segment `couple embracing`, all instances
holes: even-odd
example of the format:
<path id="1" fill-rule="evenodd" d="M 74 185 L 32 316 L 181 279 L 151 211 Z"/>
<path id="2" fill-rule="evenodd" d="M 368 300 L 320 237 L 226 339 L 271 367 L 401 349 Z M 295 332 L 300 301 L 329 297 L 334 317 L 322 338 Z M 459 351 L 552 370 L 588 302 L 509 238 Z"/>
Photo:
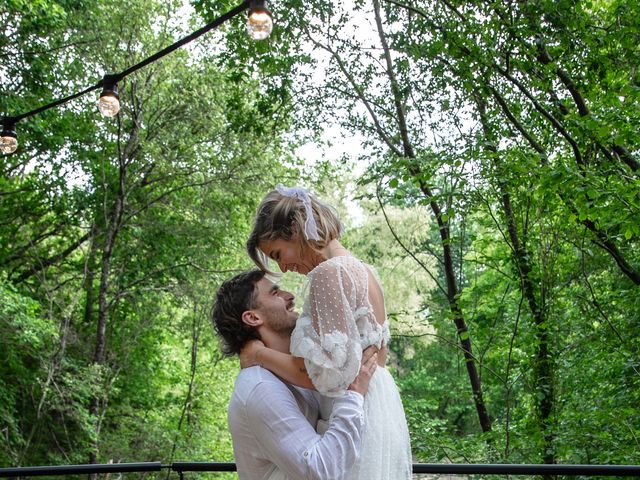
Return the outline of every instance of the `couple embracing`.
<path id="1" fill-rule="evenodd" d="M 249 480 L 312 479 L 405 480 L 411 478 L 411 457 L 408 430 L 398 389 L 385 364 L 390 335 L 381 286 L 372 271 L 340 245 L 341 224 L 335 210 L 303 188 L 279 186 L 264 198 L 258 209 L 247 247 L 248 253 L 258 268 L 227 280 L 219 289 L 212 315 L 215 329 L 221 339 L 226 354 L 239 354 L 242 369 L 236 380 L 228 414 L 239 478 Z M 277 263 L 282 272 L 293 271 L 307 276 L 304 304 L 300 316 L 294 309 L 294 295 L 279 288 L 267 278 L 269 258 Z"/>

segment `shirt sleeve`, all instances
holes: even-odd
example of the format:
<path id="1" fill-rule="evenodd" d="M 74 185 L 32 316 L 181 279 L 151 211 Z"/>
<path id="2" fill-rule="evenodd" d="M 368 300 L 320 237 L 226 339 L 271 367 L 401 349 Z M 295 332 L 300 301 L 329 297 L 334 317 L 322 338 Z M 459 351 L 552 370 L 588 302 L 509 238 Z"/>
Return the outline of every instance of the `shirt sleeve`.
<path id="1" fill-rule="evenodd" d="M 358 374 L 362 356 L 362 348 L 359 331 L 356 322 L 356 313 L 359 295 L 366 291 L 367 273 L 363 268 L 353 268 L 359 265 L 343 264 L 335 262 L 325 262 L 316 268 L 310 281 L 307 307 L 308 315 L 300 318 L 291 338 L 291 352 L 294 356 L 303 357 L 308 374 L 316 389 L 324 395 L 334 397 L 342 395 Z"/>
<path id="2" fill-rule="evenodd" d="M 361 435 L 364 424 L 363 415 L 363 398 L 360 394 L 350 391 L 343 396 L 336 399 L 329 427 L 322 437 L 318 434 L 302 413 L 293 395 L 284 385 L 282 389 L 276 389 L 273 384 L 260 382 L 253 390 L 247 402 L 247 416 L 262 450 L 261 455 L 273 463 L 290 478 L 303 479 L 344 479 L 358 458 L 361 442 Z"/>

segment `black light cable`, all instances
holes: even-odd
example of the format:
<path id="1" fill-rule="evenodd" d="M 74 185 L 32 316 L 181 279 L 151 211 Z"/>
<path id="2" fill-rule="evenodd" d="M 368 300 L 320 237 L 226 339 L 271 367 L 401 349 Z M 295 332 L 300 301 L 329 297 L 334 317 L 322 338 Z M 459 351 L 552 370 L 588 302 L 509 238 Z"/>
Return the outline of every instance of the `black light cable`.
<path id="1" fill-rule="evenodd" d="M 238 15 L 248 9 L 247 31 L 253 39 L 260 40 L 268 37 L 272 30 L 273 23 L 272 16 L 266 6 L 266 0 L 246 0 L 237 6 L 208 24 L 135 65 L 119 73 L 105 75 L 101 81 L 94 85 L 72 95 L 62 98 L 23 114 L 15 116 L 5 116 L 2 122 L 3 126 L 0 138 L 0 153 L 11 154 L 15 152 L 18 145 L 16 129 L 16 125 L 19 121 L 68 102 L 95 90 L 103 88 L 98 105 L 100 112 L 107 117 L 113 117 L 119 112 L 120 106 L 117 83 L 132 73 L 156 61 Z"/>

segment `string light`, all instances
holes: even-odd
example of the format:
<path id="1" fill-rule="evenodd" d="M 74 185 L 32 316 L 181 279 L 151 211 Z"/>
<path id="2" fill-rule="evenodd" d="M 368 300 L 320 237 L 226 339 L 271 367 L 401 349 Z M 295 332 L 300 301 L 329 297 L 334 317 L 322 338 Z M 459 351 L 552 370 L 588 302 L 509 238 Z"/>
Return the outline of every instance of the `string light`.
<path id="1" fill-rule="evenodd" d="M 15 152 L 18 145 L 17 136 L 15 128 L 15 124 L 10 122 L 4 122 L 2 132 L 0 138 L 0 151 L 5 154 L 11 154 Z"/>
<path id="2" fill-rule="evenodd" d="M 117 87 L 117 82 L 134 72 L 156 61 L 193 40 L 233 18 L 249 8 L 247 27 L 248 33 L 253 39 L 260 40 L 268 37 L 273 27 L 272 15 L 267 8 L 264 0 L 245 0 L 240 4 L 203 27 L 133 66 L 119 73 L 112 75 L 106 75 L 100 82 L 81 91 L 39 107 L 29 112 L 14 116 L 5 116 L 0 141 L 0 153 L 11 154 L 16 151 L 18 144 L 15 126 L 17 122 L 68 102 L 95 90 L 102 88 L 102 92 L 98 103 L 98 108 L 103 115 L 110 117 L 117 115 L 120 109 L 120 105 Z"/>
<path id="3" fill-rule="evenodd" d="M 270 34 L 273 28 L 273 20 L 271 12 L 266 8 L 266 1 L 262 0 L 251 0 L 249 8 L 247 23 L 247 31 L 250 37 L 256 40 L 262 40 L 267 38 Z"/>
<path id="4" fill-rule="evenodd" d="M 103 79 L 103 89 L 97 104 L 99 110 L 105 117 L 113 117 L 117 115 L 120 110 L 120 103 L 115 76 L 111 75 L 106 75 Z"/>

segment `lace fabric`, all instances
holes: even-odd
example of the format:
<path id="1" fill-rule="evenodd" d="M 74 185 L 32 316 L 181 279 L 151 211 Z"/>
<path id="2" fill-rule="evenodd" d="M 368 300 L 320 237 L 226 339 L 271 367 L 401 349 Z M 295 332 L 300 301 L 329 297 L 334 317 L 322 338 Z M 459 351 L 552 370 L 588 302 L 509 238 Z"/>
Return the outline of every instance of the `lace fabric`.
<path id="1" fill-rule="evenodd" d="M 371 345 L 380 347 L 388 342 L 390 337 L 388 323 L 381 324 L 376 321 L 368 295 L 368 268 L 361 262 L 352 256 L 338 256 L 323 262 L 309 273 L 306 288 L 307 292 L 301 316 L 291 337 L 291 352 L 294 356 L 303 357 L 309 375 L 317 390 L 324 395 L 334 397 L 342 395 L 359 371 L 363 349 Z"/>
<path id="2" fill-rule="evenodd" d="M 388 344 L 390 338 L 388 322 L 381 324 L 376 321 L 368 294 L 369 268 L 354 257 L 342 256 L 325 261 L 308 274 L 305 300 L 302 314 L 298 321 L 291 338 L 291 354 L 304 358 L 308 374 L 317 390 L 324 396 L 320 401 L 321 419 L 318 424 L 318 432 L 323 434 L 333 410 L 333 398 L 341 395 L 354 380 L 359 370 L 363 349 L 371 345 L 382 346 Z M 411 476 L 411 453 L 408 428 L 399 392 L 391 375 L 385 368 L 378 367 L 372 378 L 364 402 L 365 424 L 362 439 L 361 456 L 347 476 L 348 480 L 409 480 Z"/>
<path id="3" fill-rule="evenodd" d="M 324 261 L 308 274 L 306 287 L 307 293 L 301 315 L 291 337 L 291 353 L 298 357 L 303 357 L 310 378 L 317 390 L 324 395 L 334 397 L 342 395 L 357 375 L 362 357 L 362 350 L 371 345 L 381 346 L 389 341 L 389 328 L 387 322 L 382 325 L 375 320 L 368 293 L 368 271 L 366 266 L 355 257 L 341 256 Z"/>

